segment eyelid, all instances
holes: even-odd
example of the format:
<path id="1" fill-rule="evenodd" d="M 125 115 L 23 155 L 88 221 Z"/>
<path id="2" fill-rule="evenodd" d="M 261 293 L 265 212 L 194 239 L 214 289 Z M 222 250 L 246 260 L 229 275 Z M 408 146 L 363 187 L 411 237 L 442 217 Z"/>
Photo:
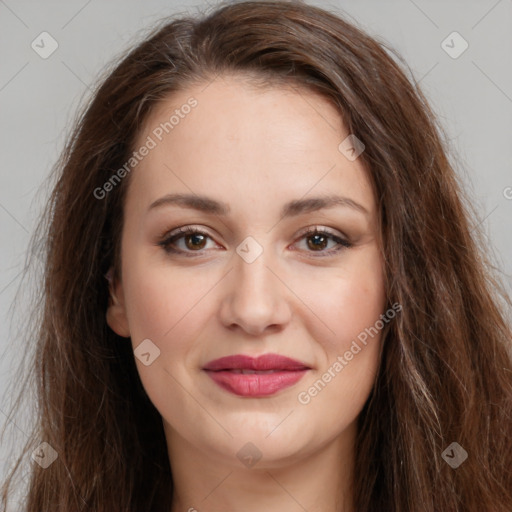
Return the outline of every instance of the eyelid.
<path id="1" fill-rule="evenodd" d="M 306 228 L 300 232 L 293 245 L 309 236 L 317 235 L 322 235 L 330 238 L 330 239 L 338 244 L 338 248 L 332 248 L 329 250 L 318 251 L 318 256 L 314 255 L 316 251 L 306 251 L 307 257 L 312 258 L 317 258 L 328 257 L 339 253 L 346 249 L 351 248 L 354 244 L 350 241 L 349 237 L 337 230 L 339 235 L 334 232 L 329 228 L 322 226 L 315 225 Z"/>
<path id="2" fill-rule="evenodd" d="M 176 228 L 169 231 L 165 231 L 158 239 L 157 245 L 161 246 L 166 252 L 174 254 L 179 254 L 187 256 L 200 256 L 204 250 L 198 251 L 184 251 L 180 249 L 171 249 L 171 242 L 175 239 L 180 239 L 188 235 L 204 235 L 213 241 L 218 245 L 214 238 L 205 228 L 194 225 L 189 225 Z"/>
<path id="3" fill-rule="evenodd" d="M 213 236 L 205 228 L 194 225 L 187 225 L 164 232 L 159 238 L 157 245 L 161 246 L 168 254 L 182 255 L 188 257 L 200 257 L 209 251 L 203 249 L 193 251 L 171 248 L 173 240 L 178 240 L 188 235 L 202 235 L 209 238 L 218 245 Z M 314 225 L 303 229 L 296 236 L 292 246 L 309 236 L 318 235 L 322 235 L 327 237 L 338 244 L 338 248 L 331 248 L 330 250 L 312 251 L 305 251 L 309 257 L 318 258 L 331 256 L 353 246 L 348 237 L 336 229 L 339 235 L 332 231 L 332 228 L 328 228 L 323 226 Z M 315 252 L 319 253 L 315 256 Z"/>
<path id="4" fill-rule="evenodd" d="M 197 225 L 186 225 L 175 228 L 171 230 L 165 230 L 159 238 L 171 238 L 177 235 L 190 233 L 193 234 L 197 233 L 198 234 L 203 234 L 213 238 L 211 234 L 207 230 L 207 229 L 201 226 Z"/>
<path id="5" fill-rule="evenodd" d="M 299 232 L 298 237 L 302 237 L 305 235 L 318 233 L 327 234 L 335 237 L 342 238 L 348 242 L 348 236 L 338 230 L 320 225 L 314 225 L 305 228 Z"/>

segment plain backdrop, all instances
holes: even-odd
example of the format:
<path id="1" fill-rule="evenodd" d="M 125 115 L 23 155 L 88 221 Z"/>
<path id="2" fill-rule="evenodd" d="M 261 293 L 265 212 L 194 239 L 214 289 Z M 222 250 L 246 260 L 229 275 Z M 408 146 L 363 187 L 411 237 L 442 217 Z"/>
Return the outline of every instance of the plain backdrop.
<path id="1" fill-rule="evenodd" d="M 33 409 L 26 407 L 21 417 L 7 419 L 12 395 L 8 386 L 16 377 L 16 363 L 23 347 L 15 331 L 32 312 L 21 304 L 20 314 L 13 323 L 11 305 L 20 281 L 28 242 L 44 202 L 44 194 L 38 191 L 60 152 L 80 102 L 89 97 L 91 85 L 105 66 L 123 50 L 141 39 L 157 19 L 177 14 L 196 13 L 215 3 L 168 0 L 141 1 L 137 0 L 80 0 L 54 1 L 0 0 L 0 226 L 2 243 L 0 250 L 0 426 L 7 422 L 14 442 L 6 441 L 0 449 L 0 482 L 13 460 L 7 452 L 25 439 L 26 422 L 30 422 Z M 495 263 L 510 294 L 512 267 L 512 138 L 512 0 L 435 1 L 417 0 L 341 0 L 328 2 L 316 0 L 309 2 L 341 13 L 376 37 L 392 46 L 405 58 L 415 79 L 419 82 L 449 136 L 457 169 L 478 209 L 482 226 L 489 239 L 489 252 L 495 254 Z M 45 37 L 47 50 L 52 42 L 43 32 L 47 32 L 59 47 L 48 57 L 43 59 L 31 46 Z M 468 44 L 467 48 L 459 57 L 453 58 Z"/>

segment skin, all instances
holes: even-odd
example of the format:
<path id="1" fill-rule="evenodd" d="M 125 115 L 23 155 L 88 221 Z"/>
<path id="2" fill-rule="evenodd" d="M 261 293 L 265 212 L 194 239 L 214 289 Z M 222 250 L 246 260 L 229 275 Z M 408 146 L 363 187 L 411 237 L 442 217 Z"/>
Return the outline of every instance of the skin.
<path id="1" fill-rule="evenodd" d="M 353 473 L 356 420 L 374 385 L 381 349 L 381 331 L 307 404 L 298 402 L 298 393 L 306 391 L 349 349 L 353 340 L 385 312 L 383 261 L 379 246 L 375 198 L 361 159 L 350 161 L 337 148 L 348 134 L 336 110 L 323 97 L 305 90 L 280 87 L 257 89 L 241 76 L 221 76 L 209 84 L 197 85 L 168 98 L 150 115 L 138 138 L 141 145 L 154 129 L 192 96 L 199 102 L 132 171 L 125 206 L 121 253 L 121 279 L 111 284 L 111 302 L 107 312 L 108 325 L 121 336 L 130 337 L 134 349 L 147 338 L 161 351 L 148 367 L 136 358 L 138 372 L 147 394 L 162 416 L 175 487 L 172 512 L 194 509 L 198 511 L 352 511 L 351 480 Z M 271 351 L 306 363 L 311 369 L 298 383 L 266 398 L 238 397 L 216 385 L 202 369 L 208 361 L 231 354 L 261 355 Z M 281 207 L 288 201 L 333 194 L 347 197 L 365 207 L 367 214 L 347 206 L 337 206 L 280 219 Z M 220 216 L 170 204 L 147 210 L 153 202 L 169 193 L 201 194 L 230 205 L 230 214 Z M 208 234 L 207 238 L 181 237 L 174 245 L 192 256 L 167 253 L 158 243 L 170 232 L 181 226 L 195 226 Z M 309 227 L 325 228 L 337 236 L 348 238 L 353 246 L 321 256 L 341 246 L 330 238 L 320 240 L 320 250 L 302 232 Z M 235 250 L 250 235 L 264 251 L 249 264 Z M 242 463 L 236 454 L 250 441 L 262 457 L 252 468 Z"/>

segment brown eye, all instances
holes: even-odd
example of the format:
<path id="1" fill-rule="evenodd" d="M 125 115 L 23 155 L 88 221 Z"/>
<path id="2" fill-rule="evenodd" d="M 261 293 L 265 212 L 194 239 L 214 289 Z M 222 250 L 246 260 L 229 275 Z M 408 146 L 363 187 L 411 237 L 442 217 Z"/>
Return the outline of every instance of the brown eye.
<path id="1" fill-rule="evenodd" d="M 206 237 L 202 234 L 192 234 L 190 235 L 186 235 L 184 238 L 186 247 L 192 250 L 197 249 L 203 249 L 206 243 Z"/>
<path id="2" fill-rule="evenodd" d="M 326 247 L 328 242 L 328 238 L 325 235 L 321 234 L 314 234 L 316 235 L 311 235 L 307 238 L 308 242 L 308 247 L 314 250 L 322 250 Z"/>
<path id="3" fill-rule="evenodd" d="M 200 253 L 206 247 L 208 240 L 212 238 L 206 233 L 195 228 L 189 227 L 180 228 L 167 235 L 158 243 L 166 252 L 187 255 L 191 255 L 191 253 Z"/>
<path id="4" fill-rule="evenodd" d="M 306 241 L 304 252 L 309 253 L 317 253 L 318 257 L 328 256 L 332 256 L 347 248 L 352 247 L 352 243 L 345 239 L 323 228 L 311 228 L 301 235 L 300 242 L 304 240 Z M 327 248 L 330 242 L 333 243 L 334 247 Z"/>

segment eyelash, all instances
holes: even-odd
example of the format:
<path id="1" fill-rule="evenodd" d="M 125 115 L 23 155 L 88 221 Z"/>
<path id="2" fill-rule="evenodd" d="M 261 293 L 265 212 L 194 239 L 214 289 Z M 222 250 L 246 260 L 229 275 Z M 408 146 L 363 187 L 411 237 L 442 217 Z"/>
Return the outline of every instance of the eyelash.
<path id="1" fill-rule="evenodd" d="M 182 255 L 186 257 L 198 257 L 202 249 L 197 251 L 184 251 L 180 249 L 175 249 L 172 245 L 178 240 L 188 235 L 202 235 L 211 239 L 209 234 L 199 229 L 188 226 L 188 227 L 179 228 L 165 236 L 158 244 L 169 254 L 173 254 Z M 339 247 L 335 249 L 325 250 L 318 251 L 321 256 L 312 256 L 315 257 L 326 257 L 331 256 L 353 246 L 353 244 L 346 240 L 322 228 L 308 228 L 301 236 L 299 240 L 317 235 L 326 237 L 337 243 Z M 317 251 L 306 251 L 313 253 Z"/>

